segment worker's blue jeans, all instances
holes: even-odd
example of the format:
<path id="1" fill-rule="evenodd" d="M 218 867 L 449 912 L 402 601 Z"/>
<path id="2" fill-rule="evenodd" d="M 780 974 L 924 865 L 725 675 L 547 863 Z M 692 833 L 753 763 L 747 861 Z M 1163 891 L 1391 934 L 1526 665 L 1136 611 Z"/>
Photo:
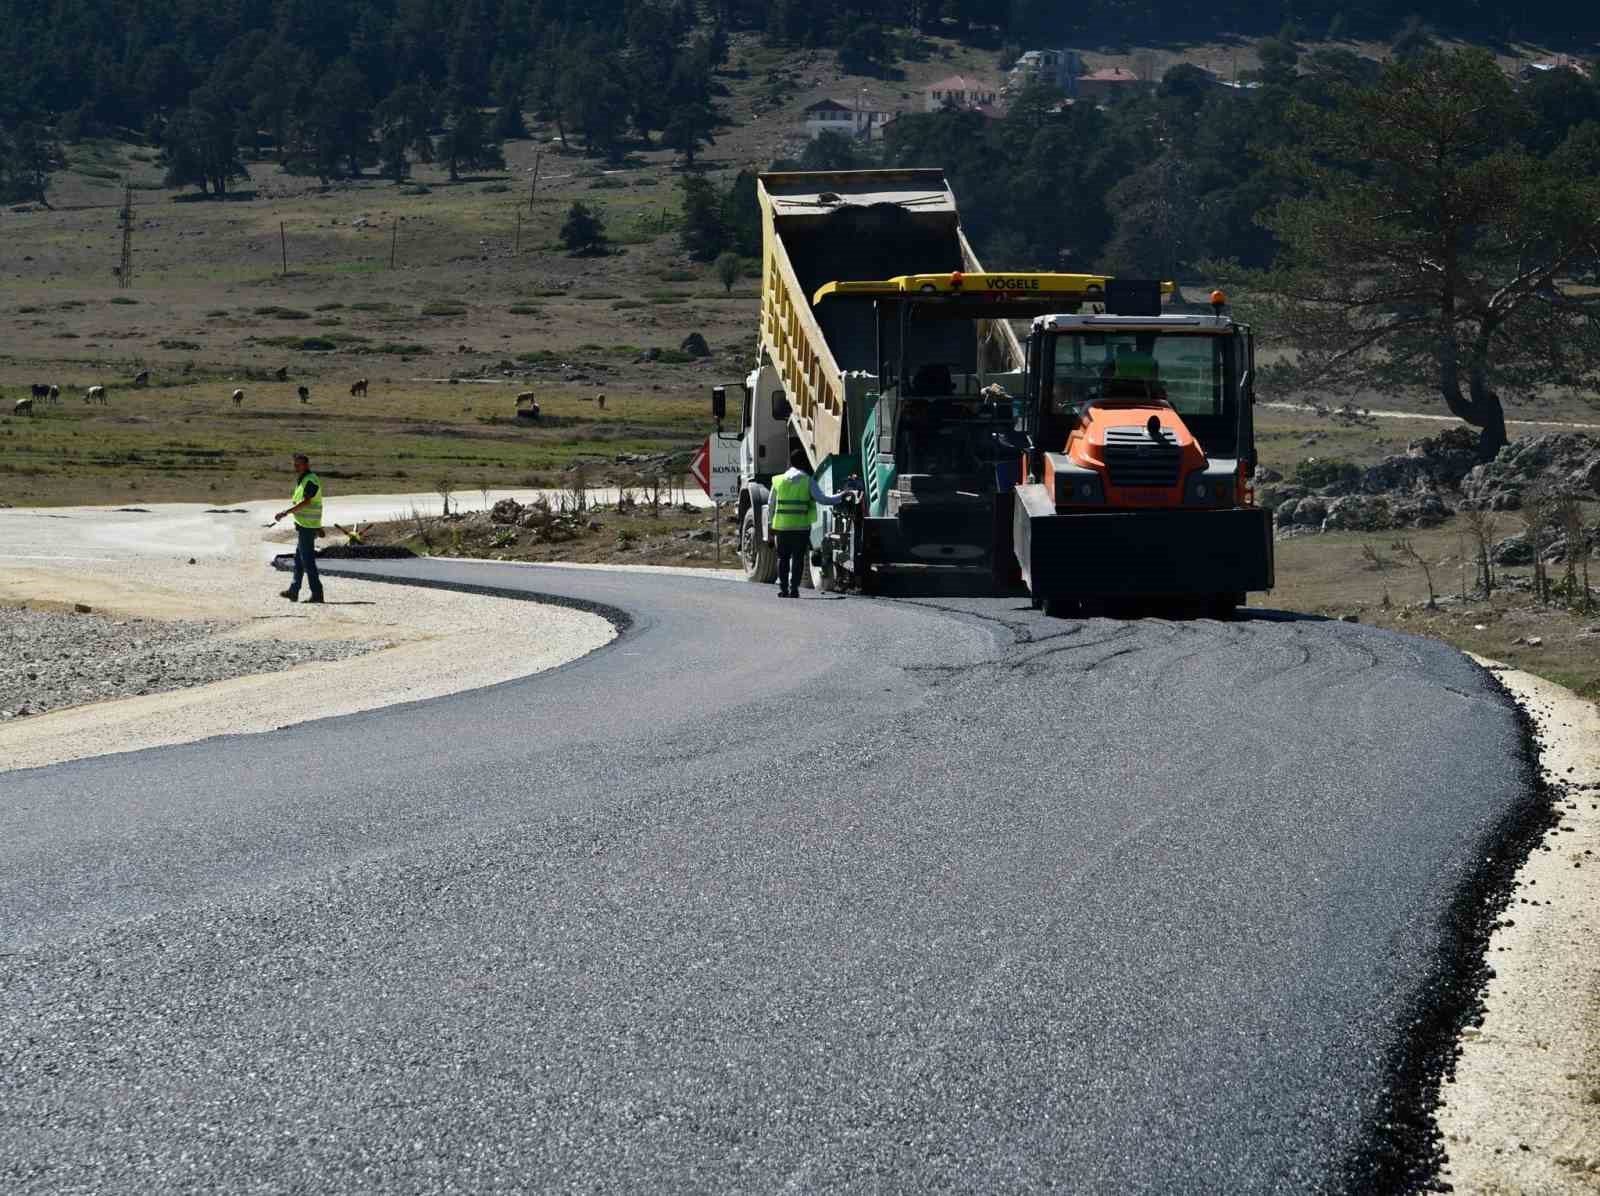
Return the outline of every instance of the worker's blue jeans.
<path id="1" fill-rule="evenodd" d="M 293 576 L 289 591 L 298 597 L 303 577 L 308 581 L 312 598 L 322 598 L 323 592 L 315 557 L 315 546 L 318 529 L 303 527 L 296 525 L 297 539 Z"/>

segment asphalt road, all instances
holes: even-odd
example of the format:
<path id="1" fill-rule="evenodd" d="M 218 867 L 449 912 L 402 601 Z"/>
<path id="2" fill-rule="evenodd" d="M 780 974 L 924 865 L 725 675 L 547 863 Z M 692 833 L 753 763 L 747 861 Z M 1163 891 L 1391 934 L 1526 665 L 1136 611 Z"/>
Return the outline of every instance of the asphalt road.
<path id="1" fill-rule="evenodd" d="M 633 625 L 608 648 L 555 672 L 460 696 L 245 736 L 0 776 L 0 1188 L 8 1192 L 878 1191 L 1287 1192 L 1406 1187 L 1430 1168 L 1418 1111 L 1475 964 L 1464 942 L 1513 824 L 1533 810 L 1517 717 L 1480 671 L 1446 647 L 1362 627 L 1314 621 L 1049 621 L 1015 601 L 778 600 L 768 587 L 618 573 L 384 561 L 358 570 L 538 591 L 629 611 Z"/>

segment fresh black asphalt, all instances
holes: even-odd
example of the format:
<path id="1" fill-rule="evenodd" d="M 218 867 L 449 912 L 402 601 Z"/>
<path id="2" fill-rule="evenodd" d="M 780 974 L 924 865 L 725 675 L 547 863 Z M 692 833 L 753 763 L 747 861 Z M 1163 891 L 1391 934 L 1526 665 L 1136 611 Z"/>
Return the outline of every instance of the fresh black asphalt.
<path id="1" fill-rule="evenodd" d="M 344 571 L 541 593 L 627 615 L 611 646 L 557 671 L 485 690 L 280 730 L 0 775 L 0 1192 L 1007 1191 L 1266 1193 L 1407 1187 L 1429 1171 L 1417 1093 L 1474 960 L 1463 957 L 1463 923 L 1532 803 L 1518 717 L 1484 672 L 1440 644 L 1310 619 L 1050 621 L 1016 600 L 896 601 L 814 596 L 783 603 L 766 587 L 671 576 L 465 564 L 376 562 Z"/>

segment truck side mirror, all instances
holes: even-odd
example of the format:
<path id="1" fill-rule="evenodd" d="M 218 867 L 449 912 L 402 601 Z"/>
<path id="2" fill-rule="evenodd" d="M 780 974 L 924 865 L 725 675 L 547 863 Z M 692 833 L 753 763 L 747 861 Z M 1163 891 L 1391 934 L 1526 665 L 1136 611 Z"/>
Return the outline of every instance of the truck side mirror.
<path id="1" fill-rule="evenodd" d="M 714 386 L 711 391 L 712 407 L 712 412 L 714 420 L 720 423 L 726 418 L 726 388 L 722 386 Z"/>
<path id="2" fill-rule="evenodd" d="M 791 407 L 782 390 L 774 390 L 771 395 L 771 415 L 774 420 L 786 421 L 791 413 Z"/>

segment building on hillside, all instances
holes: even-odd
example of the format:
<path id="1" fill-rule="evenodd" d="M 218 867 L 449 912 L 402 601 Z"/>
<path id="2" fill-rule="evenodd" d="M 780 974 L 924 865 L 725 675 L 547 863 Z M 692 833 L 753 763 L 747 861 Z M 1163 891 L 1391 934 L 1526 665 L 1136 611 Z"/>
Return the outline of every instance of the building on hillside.
<path id="1" fill-rule="evenodd" d="M 1137 73 L 1122 67 L 1108 67 L 1084 74 L 1078 81 L 1078 94 L 1080 98 L 1098 103 L 1112 102 L 1123 96 L 1135 94 L 1149 85 Z"/>
<path id="2" fill-rule="evenodd" d="M 808 140 L 814 140 L 824 132 L 832 132 L 843 136 L 866 140 L 879 140 L 883 135 L 883 128 L 893 118 L 894 113 L 876 109 L 862 101 L 852 104 L 826 97 L 806 107 L 803 111 L 804 127 Z"/>
<path id="3" fill-rule="evenodd" d="M 1077 97 L 1077 81 L 1084 73 L 1084 63 L 1080 52 L 1068 49 L 1027 50 L 1011 68 L 1004 90 L 1011 95 L 1034 83 L 1043 83 L 1055 86 L 1069 97 Z"/>
<path id="4" fill-rule="evenodd" d="M 949 108 L 965 109 L 996 108 L 999 103 L 999 88 L 992 83 L 971 79 L 961 75 L 954 75 L 936 82 L 925 89 L 925 111 L 930 113 Z"/>
<path id="5" fill-rule="evenodd" d="M 1550 59 L 1528 62 L 1519 69 L 1517 77 L 1520 82 L 1526 83 L 1535 78 L 1559 71 L 1568 71 L 1585 78 L 1591 78 L 1591 68 L 1583 62 L 1568 55 L 1562 54 Z"/>

